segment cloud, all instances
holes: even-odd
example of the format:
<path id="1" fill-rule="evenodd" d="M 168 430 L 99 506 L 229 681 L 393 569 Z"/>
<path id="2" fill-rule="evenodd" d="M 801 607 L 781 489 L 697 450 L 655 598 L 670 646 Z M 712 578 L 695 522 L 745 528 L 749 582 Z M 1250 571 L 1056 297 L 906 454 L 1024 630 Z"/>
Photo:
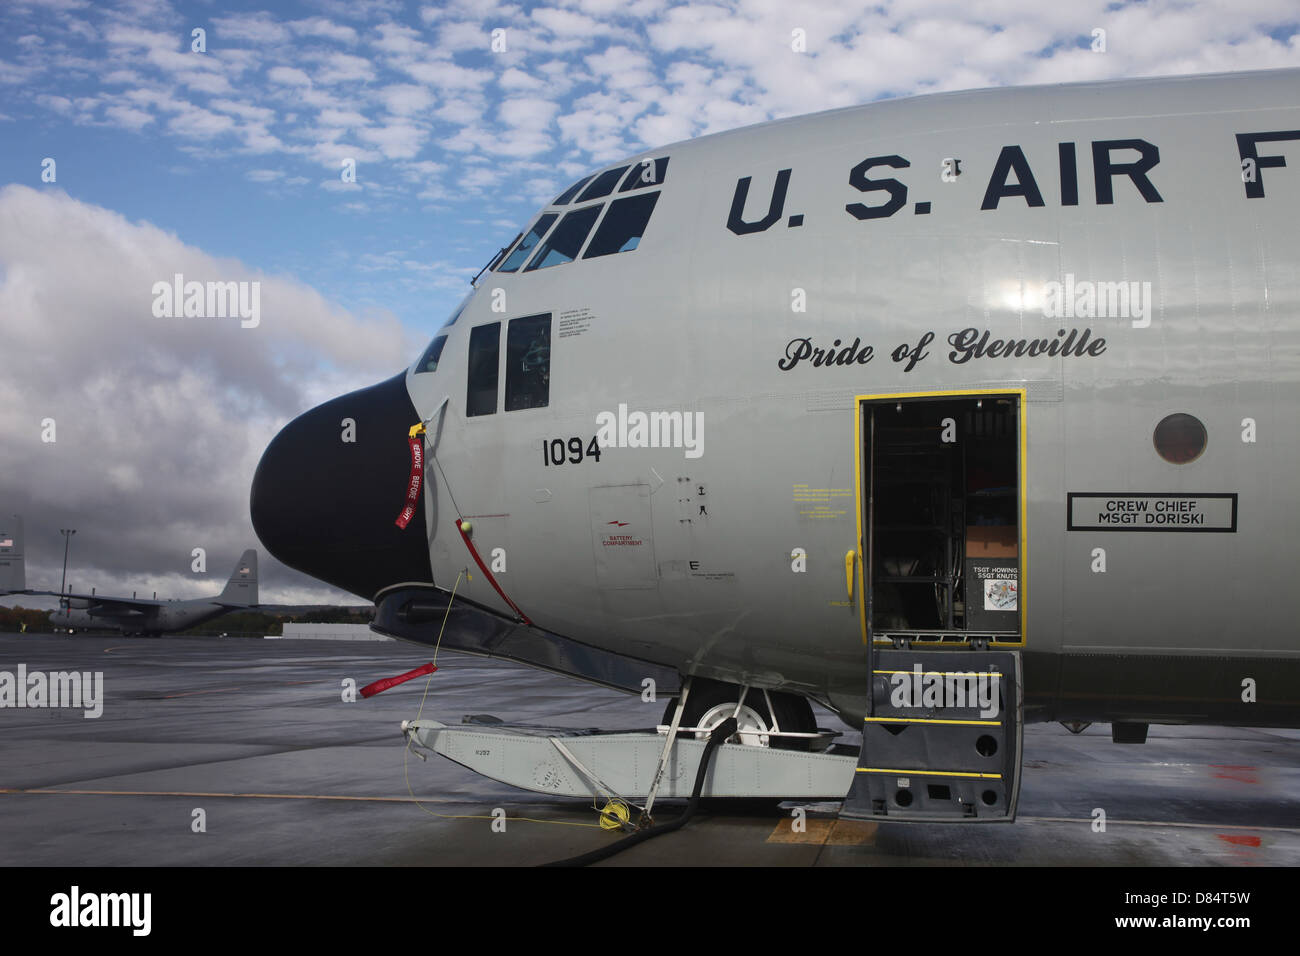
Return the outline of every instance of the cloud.
<path id="1" fill-rule="evenodd" d="M 41 574 L 37 536 L 60 526 L 77 527 L 78 569 L 90 565 L 102 571 L 101 587 L 120 580 L 123 586 L 176 563 L 194 547 L 205 547 L 215 564 L 255 544 L 246 504 L 253 471 L 267 442 L 286 421 L 326 398 L 386 377 L 406 364 L 419 346 L 391 316 L 362 320 L 332 305 L 310 288 L 290 279 L 263 275 L 235 260 L 215 258 L 162 230 L 56 192 L 11 185 L 0 189 L 0 313 L 5 316 L 6 375 L 0 381 L 0 442 L 7 454 L 0 476 L 0 503 L 26 515 L 33 552 L 32 584 L 52 583 Z M 197 281 L 260 281 L 262 320 L 257 328 L 241 328 L 239 319 L 156 318 L 152 313 L 153 285 L 178 273 Z M 263 554 L 264 597 L 274 601 L 277 587 L 310 585 Z M 41 442 L 41 422 L 54 418 L 57 442 Z"/>
<path id="2" fill-rule="evenodd" d="M 217 42 L 249 42 L 264 46 L 285 44 L 290 40 L 292 35 L 288 26 L 278 21 L 267 12 L 253 14 L 245 14 L 228 17 L 215 17 L 212 21 L 214 29 L 211 46 L 215 46 Z"/>
<path id="3" fill-rule="evenodd" d="M 349 26 L 336 24 L 324 17 L 314 17 L 293 22 L 288 25 L 297 35 L 325 38 L 334 40 L 349 44 L 356 43 L 358 36 L 356 30 Z"/>
<path id="4" fill-rule="evenodd" d="M 306 87 L 311 85 L 311 79 L 304 70 L 285 66 L 276 66 L 267 71 L 267 78 L 273 83 L 285 86 Z"/>
<path id="5" fill-rule="evenodd" d="M 385 126 L 373 127 L 362 130 L 358 134 L 361 139 L 378 147 L 385 159 L 410 159 L 418 154 L 420 146 L 427 137 L 427 132 L 409 124 L 396 123 Z"/>
<path id="6" fill-rule="evenodd" d="M 367 58 L 341 53 L 335 53 L 326 56 L 315 77 L 317 83 L 327 86 L 339 83 L 369 82 L 375 79 L 376 73 L 375 69 Z"/>
<path id="7" fill-rule="evenodd" d="M 235 128 L 235 121 L 226 115 L 216 113 L 199 107 L 187 105 L 168 124 L 169 129 L 183 137 L 193 139 L 208 139 L 229 131 Z"/>
<path id="8" fill-rule="evenodd" d="M 436 95 L 426 87 L 409 84 L 393 84 L 377 92 L 387 110 L 394 115 L 405 116 L 422 113 L 430 110 L 436 101 Z"/>
<path id="9" fill-rule="evenodd" d="M 105 108 L 105 114 L 108 119 L 117 125 L 134 130 L 139 130 L 153 121 L 154 117 L 147 112 L 129 107 L 116 105 Z"/>

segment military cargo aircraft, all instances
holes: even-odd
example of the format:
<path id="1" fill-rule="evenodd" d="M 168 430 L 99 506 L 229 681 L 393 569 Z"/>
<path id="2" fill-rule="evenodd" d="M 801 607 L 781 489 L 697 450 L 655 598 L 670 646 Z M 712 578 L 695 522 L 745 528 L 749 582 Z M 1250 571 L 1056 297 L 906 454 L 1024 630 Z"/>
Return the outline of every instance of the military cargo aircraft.
<path id="1" fill-rule="evenodd" d="M 504 657 L 628 691 L 677 694 L 664 716 L 665 752 L 735 715 L 742 731 L 728 748 L 809 760 L 822 748 L 810 700 L 864 730 L 862 750 L 846 775 L 848 815 L 888 819 L 1009 820 L 1015 815 L 1023 721 L 1110 722 L 1117 742 L 1141 742 L 1150 723 L 1300 727 L 1300 590 L 1291 581 L 1300 566 L 1300 70 L 930 94 L 782 120 L 655 149 L 594 171 L 554 197 L 492 261 L 413 366 L 389 380 L 327 402 L 287 424 L 266 450 L 252 485 L 251 512 L 260 541 L 284 563 L 377 603 L 376 629 L 408 640 Z M 569 748 L 567 769 L 612 785 L 619 759 Z M 517 785 L 546 791 L 555 777 L 518 758 Z"/>
<path id="2" fill-rule="evenodd" d="M 258 607 L 257 553 L 252 548 L 243 552 L 222 592 L 216 597 L 184 600 L 164 600 L 144 598 L 31 590 L 25 588 L 25 567 L 22 522 L 20 516 L 11 516 L 0 527 L 0 594 L 58 595 L 60 607 L 51 613 L 50 620 L 54 628 L 72 633 L 85 630 L 117 630 L 127 634 L 157 635 L 181 631 L 235 610 L 246 610 Z"/>

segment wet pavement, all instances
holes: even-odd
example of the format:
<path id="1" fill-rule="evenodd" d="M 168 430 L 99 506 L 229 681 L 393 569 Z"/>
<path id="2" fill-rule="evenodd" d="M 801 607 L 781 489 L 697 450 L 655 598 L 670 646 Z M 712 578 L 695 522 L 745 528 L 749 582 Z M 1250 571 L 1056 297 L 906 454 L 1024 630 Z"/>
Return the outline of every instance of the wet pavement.
<path id="1" fill-rule="evenodd" d="M 465 714 L 491 714 L 510 722 L 611 729 L 646 728 L 658 722 L 665 706 L 519 665 L 444 652 L 431 679 L 418 678 L 369 700 L 344 701 L 345 680 L 358 687 L 427 662 L 430 650 L 398 643 L 198 638 L 142 638 L 1 634 L 0 670 L 103 672 L 102 716 L 88 720 L 78 708 L 0 708 L 0 865 L 532 865 L 593 850 L 619 838 L 599 828 L 590 803 L 518 791 L 432 755 L 426 763 L 407 753 L 398 725 L 418 715 L 455 725 Z M 1300 864 L 1300 730 L 1152 726 L 1146 745 L 1114 745 L 1104 724 L 1076 736 L 1053 724 L 1027 726 L 1019 819 L 1012 825 L 849 824 L 833 821 L 834 804 L 810 805 L 804 826 L 796 830 L 791 806 L 767 801 L 708 801 L 689 826 L 615 856 L 604 865 L 921 865 L 1292 866 Z M 820 724 L 854 738 L 833 715 L 819 710 Z M 684 804 L 669 800 L 655 816 L 671 820 Z"/>

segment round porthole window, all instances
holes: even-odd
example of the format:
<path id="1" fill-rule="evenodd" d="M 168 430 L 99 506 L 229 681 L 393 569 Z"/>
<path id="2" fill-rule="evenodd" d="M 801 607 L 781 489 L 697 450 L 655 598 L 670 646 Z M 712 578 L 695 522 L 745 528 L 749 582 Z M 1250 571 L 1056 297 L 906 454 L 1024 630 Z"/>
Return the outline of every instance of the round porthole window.
<path id="1" fill-rule="evenodd" d="M 1207 432 L 1202 422 L 1190 414 L 1177 413 L 1166 417 L 1159 422 L 1154 431 L 1153 442 L 1156 450 L 1163 459 L 1174 464 L 1184 464 L 1193 461 L 1203 453 L 1207 442 Z"/>

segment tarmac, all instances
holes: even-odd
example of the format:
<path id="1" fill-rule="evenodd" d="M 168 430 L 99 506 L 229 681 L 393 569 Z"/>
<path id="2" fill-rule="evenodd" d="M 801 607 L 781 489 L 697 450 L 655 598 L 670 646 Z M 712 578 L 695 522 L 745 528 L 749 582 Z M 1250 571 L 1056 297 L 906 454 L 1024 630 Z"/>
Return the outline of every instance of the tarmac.
<path id="1" fill-rule="evenodd" d="M 431 650 L 399 643 L 0 634 L 0 670 L 103 672 L 102 715 L 87 719 L 78 708 L 0 708 L 0 864 L 8 866 L 528 866 L 569 857 L 616 842 L 620 835 L 600 828 L 591 804 L 512 789 L 433 755 L 425 762 L 406 751 L 400 721 L 421 715 L 455 725 L 466 714 L 491 714 L 508 722 L 628 730 L 656 725 L 666 706 L 519 665 L 443 651 L 433 676 L 412 680 L 373 698 L 344 701 L 347 681 L 358 687 L 428 662 Z M 805 806 L 806 827 L 796 828 L 793 803 L 708 800 L 687 827 L 629 849 L 600 865 L 871 866 L 891 865 L 1196 866 L 1294 866 L 1300 863 L 1300 730 L 1152 726 L 1146 745 L 1113 745 L 1107 725 L 1095 725 L 1076 736 L 1055 724 L 1026 726 L 1019 812 L 1015 824 L 950 825 L 836 822 L 834 803 Z M 681 812 L 683 802 L 667 801 L 655 810 L 661 823 Z M 830 713 L 818 710 L 820 725 L 856 737 Z"/>

